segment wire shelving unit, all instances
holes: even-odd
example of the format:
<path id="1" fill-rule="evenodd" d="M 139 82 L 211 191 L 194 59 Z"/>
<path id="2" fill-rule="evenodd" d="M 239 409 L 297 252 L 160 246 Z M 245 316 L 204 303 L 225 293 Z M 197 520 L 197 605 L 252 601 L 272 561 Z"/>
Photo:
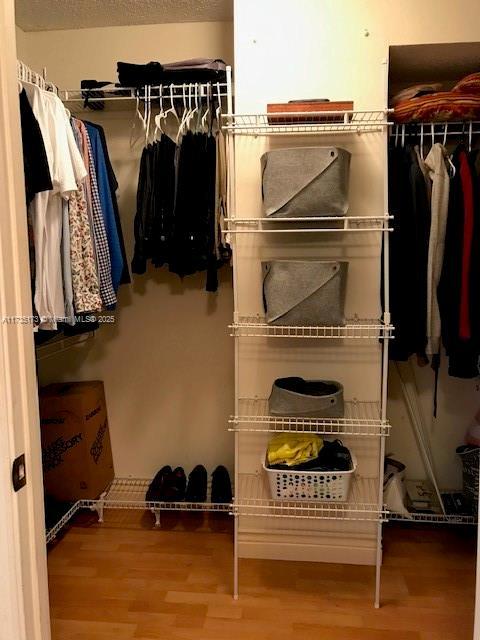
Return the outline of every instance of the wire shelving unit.
<path id="1" fill-rule="evenodd" d="M 272 433 L 281 432 L 304 433 L 314 433 L 329 436 L 352 436 L 371 437 L 388 436 L 390 432 L 390 423 L 386 420 L 382 420 L 379 402 L 368 402 L 355 400 L 345 401 L 345 416 L 341 418 L 320 418 L 273 416 L 269 414 L 268 399 L 252 398 L 239 398 L 239 414 L 231 416 L 229 420 L 229 431 L 243 433 Z"/>
<path id="2" fill-rule="evenodd" d="M 465 525 L 477 525 L 477 518 L 472 515 L 448 514 L 427 513 L 425 512 L 420 513 L 411 512 L 407 515 L 391 512 L 390 513 L 388 519 L 389 521 L 402 522 L 414 524 L 442 524 Z"/>
<path id="3" fill-rule="evenodd" d="M 347 134 L 378 133 L 383 131 L 392 124 L 388 119 L 389 109 L 372 111 L 332 111 L 262 114 L 242 114 L 228 113 L 223 115 L 224 129 L 228 132 L 238 135 L 256 136 L 285 135 L 297 135 Z"/>
<path id="4" fill-rule="evenodd" d="M 211 85 L 213 97 L 222 99 L 226 98 L 229 90 L 228 82 L 214 82 L 210 83 L 201 83 L 156 85 L 138 88 L 134 87 L 126 87 L 108 86 L 96 88 L 58 90 L 58 96 L 71 111 L 77 112 L 87 108 L 98 113 L 104 111 L 121 111 L 134 110 L 138 103 L 144 104 L 148 102 L 154 106 L 159 106 L 161 99 L 166 108 L 170 106 L 170 101 L 175 101 L 177 106 L 184 100 L 192 100 L 191 95 L 197 95 L 199 99 L 206 97 Z M 102 107 L 98 107 L 98 103 L 103 103 Z"/>
<path id="5" fill-rule="evenodd" d="M 151 479 L 127 478 L 116 478 L 98 500 L 83 500 L 83 506 L 97 511 L 99 515 L 99 521 L 103 522 L 104 509 L 150 510 L 156 517 L 156 526 L 160 526 L 160 511 L 221 512 L 231 512 L 231 503 L 211 503 L 211 484 L 208 485 L 206 502 L 170 501 L 147 501 L 145 498 Z"/>
<path id="6" fill-rule="evenodd" d="M 229 331 L 235 339 L 235 361 L 236 383 L 235 410 L 229 421 L 229 429 L 235 433 L 234 568 L 234 597 L 238 597 L 239 587 L 238 561 L 239 553 L 239 517 L 290 518 L 367 521 L 375 525 L 375 607 L 380 605 L 380 577 L 382 558 L 382 526 L 388 515 L 383 502 L 383 468 L 385 452 L 385 439 L 391 429 L 386 417 L 388 356 L 389 339 L 393 337 L 394 329 L 390 322 L 388 277 L 390 217 L 388 210 L 387 144 L 390 125 L 389 109 L 365 111 L 257 114 L 233 113 L 233 101 L 228 99 L 228 112 L 222 116 L 223 129 L 227 137 L 227 159 L 229 170 L 229 213 L 224 231 L 233 249 L 234 285 L 234 318 Z M 323 234 L 376 232 L 383 242 L 383 314 L 381 318 L 348 318 L 345 325 L 321 327 L 276 325 L 268 324 L 262 315 L 245 315 L 245 310 L 239 308 L 238 271 L 242 263 L 236 253 L 242 251 L 243 243 L 236 242 L 242 234 L 311 234 L 318 238 Z M 375 136 L 383 145 L 383 206 L 378 215 L 348 215 L 344 218 L 321 216 L 310 218 L 267 218 L 261 216 L 239 214 L 236 204 L 236 152 L 244 147 L 239 138 L 275 137 L 298 140 L 305 136 L 325 137 L 326 141 L 338 136 L 344 145 L 362 134 Z M 354 340 L 358 346 L 360 340 L 380 341 L 382 374 L 379 380 L 379 402 L 347 403 L 345 417 L 338 420 L 319 420 L 269 416 L 266 399 L 242 397 L 239 381 L 243 363 L 243 351 L 239 345 L 243 338 L 264 338 L 337 339 Z M 346 503 L 291 503 L 272 500 L 262 473 L 244 475 L 239 472 L 241 435 L 288 431 L 329 435 L 352 435 L 378 439 L 378 470 L 373 479 L 356 475 Z M 382 70 L 387 95 L 387 69 L 385 64 Z M 259 143 L 259 151 L 263 151 L 264 145 Z"/>
<path id="7" fill-rule="evenodd" d="M 98 512 L 98 522 L 103 523 L 105 510 L 147 510 L 152 512 L 155 517 L 155 526 L 161 526 L 161 513 L 166 511 L 189 512 L 211 512 L 233 515 L 233 503 L 211 503 L 211 482 L 207 488 L 207 498 L 205 502 L 174 501 L 147 501 L 145 496 L 152 479 L 138 478 L 115 478 L 109 486 L 98 499 L 83 499 L 76 502 L 59 520 L 56 524 L 47 531 L 46 540 L 48 545 L 68 523 L 80 509 L 87 509 Z"/>
<path id="8" fill-rule="evenodd" d="M 240 474 L 238 492 L 234 505 L 235 513 L 241 516 L 247 516 L 281 518 L 337 520 L 350 521 L 371 521 L 376 522 L 380 519 L 385 522 L 387 518 L 387 511 L 383 506 L 379 509 L 377 498 L 377 480 L 355 476 L 353 480 L 347 502 L 309 502 L 290 500 L 275 500 L 271 499 L 265 478 L 258 474 Z"/>
<path id="9" fill-rule="evenodd" d="M 267 233 L 272 234 L 299 233 L 338 233 L 347 232 L 358 233 L 392 231 L 390 223 L 394 216 L 386 214 L 378 216 L 332 216 L 277 218 L 273 217 L 256 217 L 247 218 L 233 217 L 225 219 L 226 227 L 221 233 L 225 234 Z"/>
<path id="10" fill-rule="evenodd" d="M 388 339 L 393 337 L 393 327 L 377 319 L 347 319 L 344 326 L 296 326 L 268 324 L 263 316 L 255 316 L 240 316 L 237 321 L 230 325 L 231 336 L 236 337 L 296 338 L 307 339 L 381 339 Z"/>

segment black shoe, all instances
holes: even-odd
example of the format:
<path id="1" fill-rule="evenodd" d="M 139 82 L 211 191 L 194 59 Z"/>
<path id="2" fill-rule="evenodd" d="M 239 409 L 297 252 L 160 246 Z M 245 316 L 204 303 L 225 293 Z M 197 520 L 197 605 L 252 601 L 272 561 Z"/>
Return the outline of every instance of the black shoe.
<path id="1" fill-rule="evenodd" d="M 170 466 L 166 465 L 160 469 L 155 476 L 150 485 L 146 493 L 146 498 L 145 498 L 147 502 L 160 501 L 161 497 L 162 488 L 165 480 L 168 475 L 172 473 L 172 470 Z"/>
<path id="2" fill-rule="evenodd" d="M 202 465 L 197 465 L 189 475 L 185 498 L 187 502 L 205 502 L 207 498 L 207 482 L 208 478 L 206 468 Z"/>
<path id="3" fill-rule="evenodd" d="M 224 466 L 221 465 L 216 468 L 212 474 L 212 488 L 211 503 L 224 503 L 228 504 L 232 502 L 232 490 L 230 478 L 228 471 Z"/>
<path id="4" fill-rule="evenodd" d="M 183 468 L 178 467 L 167 475 L 161 489 L 160 495 L 162 501 L 177 502 L 184 501 L 186 485 L 186 477 Z"/>

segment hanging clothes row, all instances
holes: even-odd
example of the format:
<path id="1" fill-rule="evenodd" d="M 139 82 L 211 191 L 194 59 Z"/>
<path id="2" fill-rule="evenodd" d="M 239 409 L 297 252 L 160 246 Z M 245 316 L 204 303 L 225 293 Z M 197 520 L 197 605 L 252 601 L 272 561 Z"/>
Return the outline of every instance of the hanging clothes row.
<path id="1" fill-rule="evenodd" d="M 23 79 L 19 82 L 22 135 L 32 277 L 33 317 L 38 328 L 56 330 L 60 324 L 75 325 L 80 315 L 115 308 L 117 291 L 120 283 L 130 281 L 116 196 L 117 183 L 110 161 L 103 129 L 98 125 L 71 118 L 57 95 Z"/>
<path id="2" fill-rule="evenodd" d="M 392 360 L 405 360 L 415 353 L 420 364 L 431 362 L 433 368 L 438 372 L 441 342 L 449 359 L 449 375 L 470 379 L 479 375 L 480 339 L 480 207 L 480 184 L 478 152 L 471 149 L 471 139 L 457 144 L 451 156 L 444 145 L 432 140 L 431 149 L 425 155 L 423 135 L 419 140 L 410 131 L 408 144 L 392 136 L 389 151 L 389 211 L 394 217 L 390 245 L 390 291 L 392 322 L 395 327 L 395 338 L 389 351 Z"/>
<path id="3" fill-rule="evenodd" d="M 222 243 L 221 228 L 227 205 L 227 180 L 225 140 L 219 124 L 219 114 L 221 107 L 220 90 L 215 96 L 215 84 L 185 86 L 182 105 L 176 105 L 172 96 L 169 108 L 165 110 L 162 96 L 159 101 L 159 111 L 153 121 L 147 87 L 144 115 L 139 118 L 143 124 L 146 143 L 141 156 L 137 194 L 137 207 L 134 226 L 135 244 L 132 271 L 137 274 L 146 273 L 148 259 L 156 267 L 168 266 L 169 271 L 182 277 L 206 270 L 206 290 L 212 292 L 218 289 L 217 268 L 230 261 L 231 253 L 228 246 Z M 153 135 L 150 129 L 154 120 L 155 124 Z"/>

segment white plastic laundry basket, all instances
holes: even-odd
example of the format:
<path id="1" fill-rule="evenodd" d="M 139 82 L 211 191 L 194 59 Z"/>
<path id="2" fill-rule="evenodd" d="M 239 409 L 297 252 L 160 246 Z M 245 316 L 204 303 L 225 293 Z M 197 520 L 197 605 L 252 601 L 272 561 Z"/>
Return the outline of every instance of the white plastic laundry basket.
<path id="1" fill-rule="evenodd" d="M 352 480 L 357 468 L 357 459 L 351 452 L 352 464 L 352 469 L 348 471 L 316 472 L 310 471 L 281 470 L 268 469 L 263 459 L 262 464 L 268 478 L 272 500 L 288 500 L 318 502 L 343 502 L 347 501 Z"/>

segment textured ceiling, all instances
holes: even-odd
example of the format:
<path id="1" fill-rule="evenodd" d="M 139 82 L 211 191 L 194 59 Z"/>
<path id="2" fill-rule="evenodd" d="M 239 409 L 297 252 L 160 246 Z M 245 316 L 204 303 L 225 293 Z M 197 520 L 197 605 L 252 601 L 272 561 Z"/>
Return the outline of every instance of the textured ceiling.
<path id="1" fill-rule="evenodd" d="M 233 0 L 16 0 L 16 24 L 25 31 L 59 30 L 81 28 L 185 22 L 214 21 L 229 21 L 233 19 Z"/>

